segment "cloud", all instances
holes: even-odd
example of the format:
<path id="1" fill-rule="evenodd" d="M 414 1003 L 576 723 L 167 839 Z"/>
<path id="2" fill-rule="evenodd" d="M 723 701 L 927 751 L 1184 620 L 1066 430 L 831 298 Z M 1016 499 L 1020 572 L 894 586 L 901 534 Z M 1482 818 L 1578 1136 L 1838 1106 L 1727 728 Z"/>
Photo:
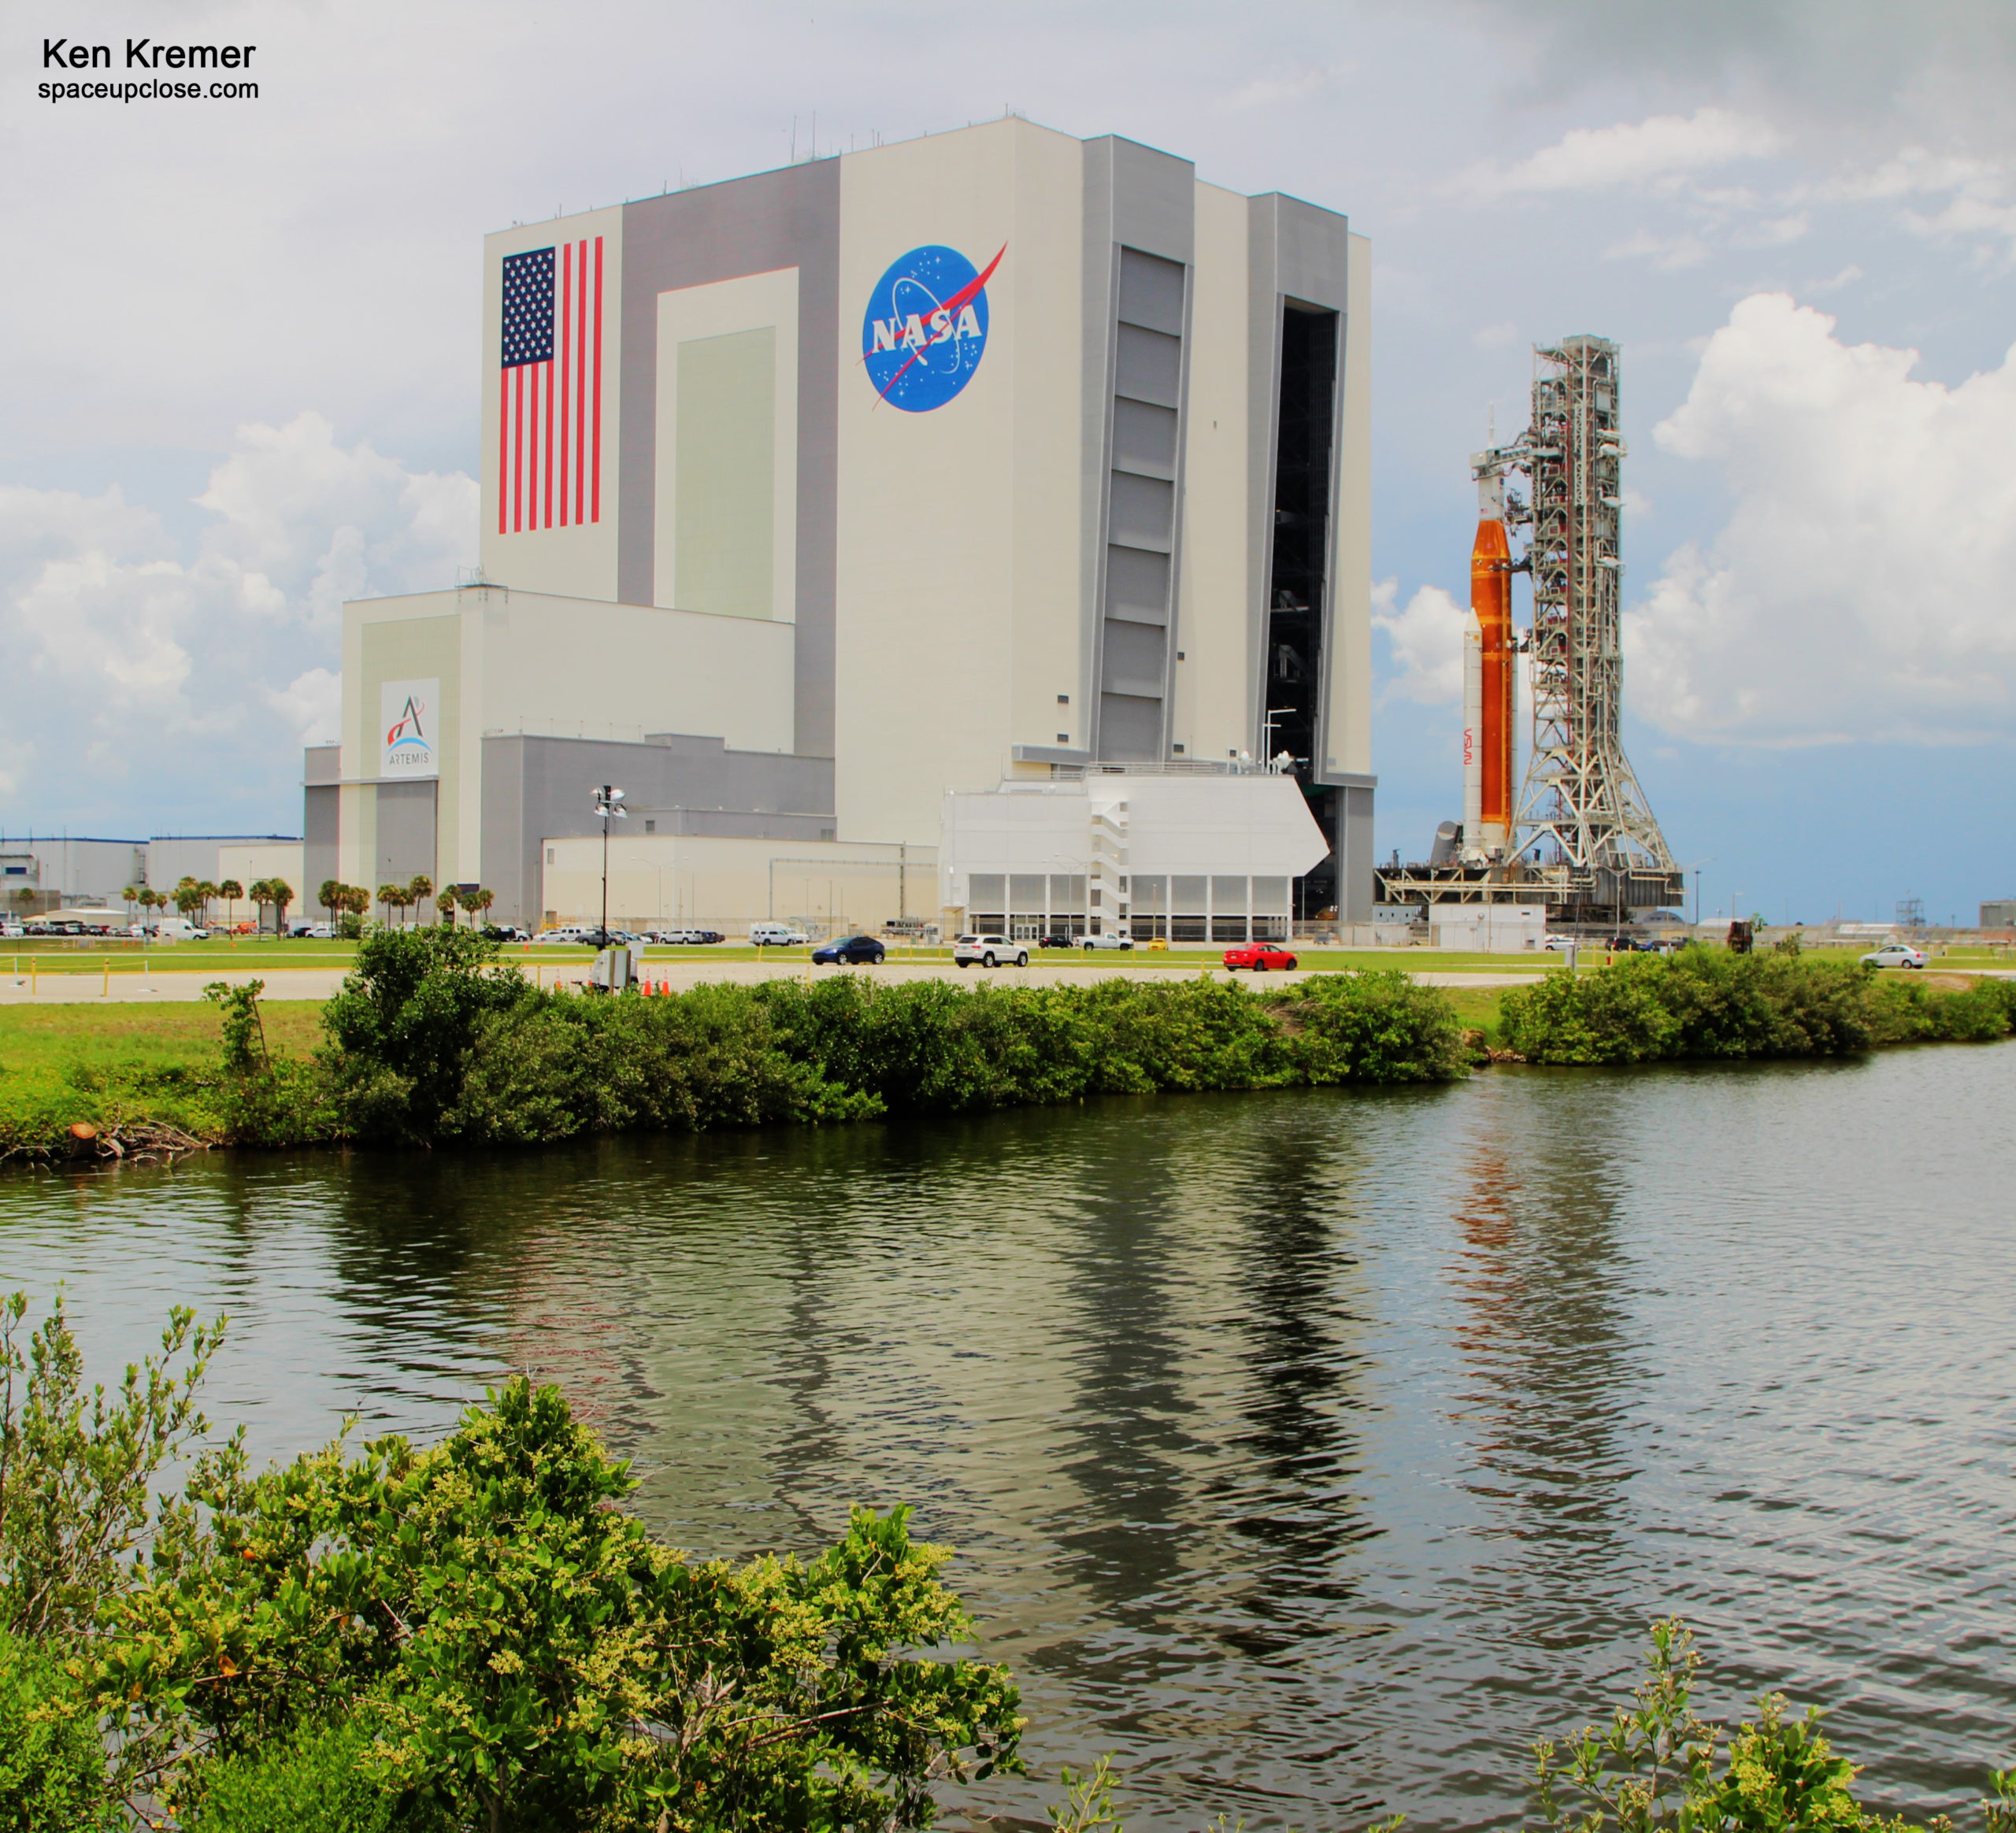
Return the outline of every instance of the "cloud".
<path id="1" fill-rule="evenodd" d="M 1227 110 L 1270 109 L 1303 102 L 1332 87 L 1339 80 L 1351 74 L 1354 67 L 1348 63 L 1306 69 L 1277 77 L 1257 77 L 1248 80 L 1219 105 Z"/>
<path id="2" fill-rule="evenodd" d="M 1456 187 L 1479 199 L 1493 199 L 1515 194 L 1572 192 L 1671 181 L 1744 159 L 1766 156 L 1780 150 L 1781 137 L 1770 125 L 1714 107 L 1702 107 L 1689 116 L 1661 115 L 1600 128 L 1578 128 L 1509 168 L 1483 161 L 1466 169 Z"/>
<path id="3" fill-rule="evenodd" d="M 1834 320 L 1780 293 L 1744 299 L 1706 346 L 1687 399 L 1654 433 L 1666 453 L 1717 470 L 1735 506 L 1713 539 L 1683 543 L 1625 621 L 1630 693 L 1635 705 L 1670 732 L 1693 738 L 1789 746 L 1862 740 L 1944 743 L 2016 737 L 2016 354 L 1955 387 L 1913 379 L 1916 351 L 1839 342 Z"/>
<path id="4" fill-rule="evenodd" d="M 1425 586 L 1416 591 L 1403 610 L 1395 611 L 1398 580 L 1391 577 L 1374 585 L 1373 626 L 1388 637 L 1392 661 L 1400 672 L 1384 683 L 1379 697 L 1381 705 L 1401 699 L 1425 705 L 1459 702 L 1463 690 L 1462 637 L 1468 611 L 1440 587 Z"/>
<path id="5" fill-rule="evenodd" d="M 1902 203 L 1901 221 L 1913 232 L 1935 240 L 1982 239 L 2016 250 L 2016 191 L 2007 163 L 1995 159 L 1933 152 L 1913 145 L 1872 168 L 1837 178 L 1822 188 L 1820 194 L 1833 200 Z M 1945 201 L 1933 209 L 1917 208 L 1916 201 L 1942 198 Z"/>
<path id="6" fill-rule="evenodd" d="M 267 703 L 290 724 L 302 746 L 335 741 L 339 735 L 341 680 L 339 672 L 318 667 L 303 671 L 283 689 L 267 691 Z"/>
<path id="7" fill-rule="evenodd" d="M 1661 271 L 1677 271 L 1699 265 L 1709 257 L 1710 250 L 1699 237 L 1691 235 L 1664 238 L 1642 230 L 1603 250 L 1605 260 L 1647 259 Z"/>
<path id="8" fill-rule="evenodd" d="M 324 417 L 304 413 L 283 426 L 245 426 L 198 501 L 213 517 L 186 559 L 152 513 L 129 505 L 117 487 L 98 495 L 21 487 L 0 488 L 0 642 L 13 665 L 6 794 L 25 816 L 54 802 L 129 828 L 180 807 L 202 813 L 253 802 L 277 813 L 295 801 L 300 742 L 332 734 L 341 600 L 448 584 L 475 554 L 476 486 L 466 476 L 411 472 L 364 443 L 344 447 Z"/>

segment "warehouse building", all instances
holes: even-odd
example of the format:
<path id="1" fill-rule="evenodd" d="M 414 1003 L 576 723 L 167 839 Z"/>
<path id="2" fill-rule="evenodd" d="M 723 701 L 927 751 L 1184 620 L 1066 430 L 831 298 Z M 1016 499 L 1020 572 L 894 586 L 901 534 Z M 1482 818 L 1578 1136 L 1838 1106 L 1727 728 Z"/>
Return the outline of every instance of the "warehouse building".
<path id="1" fill-rule="evenodd" d="M 1340 215 L 1278 194 L 1247 198 L 1199 180 L 1188 161 L 1113 137 L 1084 141 L 1011 119 L 493 234 L 484 246 L 480 575 L 453 588 L 346 607 L 341 742 L 308 755 L 306 876 L 372 885 L 413 875 L 491 888 L 501 920 L 578 917 L 576 875 L 547 883 L 547 854 L 598 831 L 592 789 L 613 782 L 631 793 L 623 839 L 639 886 L 676 883 L 682 841 L 765 842 L 781 857 L 880 872 L 888 850 L 932 862 L 956 910 L 972 862 L 939 847 L 947 798 L 1058 785 L 1087 812 L 1065 879 L 1092 879 L 1086 776 L 1233 784 L 1262 775 L 1302 802 L 1314 858 L 1245 877 L 1296 879 L 1288 903 L 1369 921 L 1371 894 L 1366 246 Z"/>

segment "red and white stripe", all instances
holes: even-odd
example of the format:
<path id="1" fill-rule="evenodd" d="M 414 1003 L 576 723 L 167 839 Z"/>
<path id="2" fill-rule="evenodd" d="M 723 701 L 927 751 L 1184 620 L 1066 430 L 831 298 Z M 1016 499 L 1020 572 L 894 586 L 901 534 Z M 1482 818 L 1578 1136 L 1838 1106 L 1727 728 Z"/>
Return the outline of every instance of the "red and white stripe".
<path id="1" fill-rule="evenodd" d="M 563 244 L 556 250 L 555 358 L 501 369 L 498 461 L 498 533 L 599 523 L 602 391 L 603 237 Z"/>

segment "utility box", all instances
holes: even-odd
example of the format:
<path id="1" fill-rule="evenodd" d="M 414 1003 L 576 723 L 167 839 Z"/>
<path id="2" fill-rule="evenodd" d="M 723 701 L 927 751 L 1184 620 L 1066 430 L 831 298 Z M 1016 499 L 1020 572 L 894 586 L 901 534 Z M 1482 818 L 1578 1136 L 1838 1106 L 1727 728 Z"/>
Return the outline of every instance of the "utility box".
<path id="1" fill-rule="evenodd" d="M 1429 910 L 1429 928 L 1435 946 L 1441 950 L 1494 954 L 1518 954 L 1539 951 L 1545 937 L 1545 906 L 1540 904 L 1451 904 L 1432 905 Z"/>
<path id="2" fill-rule="evenodd" d="M 599 950 L 591 970 L 590 984 L 596 992 L 619 993 L 636 987 L 641 976 L 643 951 L 625 945 L 613 945 Z"/>

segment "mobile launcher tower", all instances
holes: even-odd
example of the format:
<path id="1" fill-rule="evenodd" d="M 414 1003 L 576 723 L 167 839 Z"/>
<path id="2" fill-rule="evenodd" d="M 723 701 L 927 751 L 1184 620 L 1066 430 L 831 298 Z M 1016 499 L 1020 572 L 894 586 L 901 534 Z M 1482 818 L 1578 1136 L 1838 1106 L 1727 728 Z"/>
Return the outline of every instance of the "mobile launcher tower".
<path id="1" fill-rule="evenodd" d="M 1466 637 L 1465 802 L 1462 824 L 1443 823 L 1429 864 L 1383 872 L 1383 897 L 1396 902 L 1546 902 L 1553 917 L 1607 924 L 1682 899 L 1684 874 L 1675 862 L 1621 745 L 1621 461 L 1618 346 L 1606 339 L 1581 335 L 1536 351 L 1530 425 L 1516 441 L 1473 455 L 1480 513 L 1472 558 L 1472 613 Z M 1532 738 L 1522 782 L 1517 768 L 1518 661 L 1524 654 L 1530 685 Z M 1512 623 L 1512 575 L 1530 574 L 1533 605 L 1531 629 L 1522 636 Z M 1531 528 L 1525 555 L 1512 557 L 1511 530 Z M 1527 480 L 1527 501 L 1506 484 L 1515 473 Z"/>

